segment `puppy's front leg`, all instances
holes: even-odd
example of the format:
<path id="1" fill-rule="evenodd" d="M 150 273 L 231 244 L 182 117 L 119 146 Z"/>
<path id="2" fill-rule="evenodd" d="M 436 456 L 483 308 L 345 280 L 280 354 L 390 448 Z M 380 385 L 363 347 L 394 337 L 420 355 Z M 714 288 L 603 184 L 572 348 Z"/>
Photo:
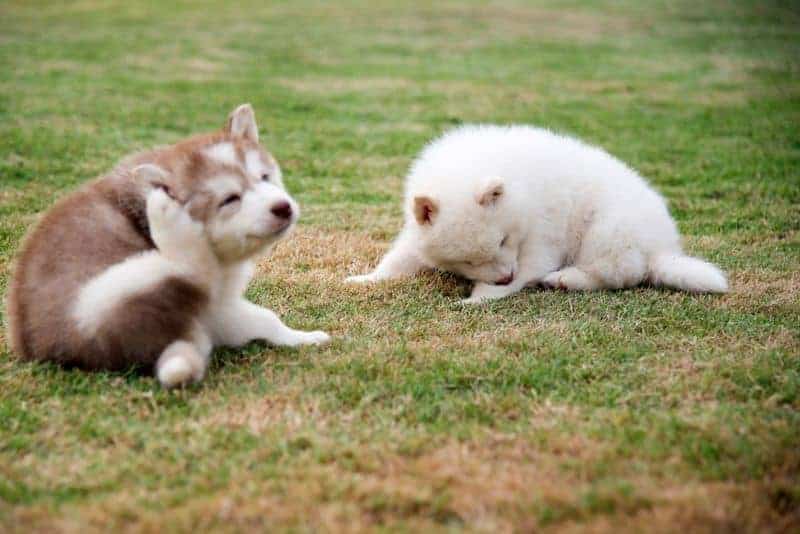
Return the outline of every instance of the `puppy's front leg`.
<path id="1" fill-rule="evenodd" d="M 419 257 L 416 251 L 416 246 L 413 239 L 409 236 L 408 232 L 404 230 L 381 260 L 376 268 L 370 273 L 362 275 L 350 276 L 344 280 L 348 283 L 370 283 L 388 279 L 396 278 L 413 275 L 425 268 L 425 264 Z"/>
<path id="2" fill-rule="evenodd" d="M 319 345 L 327 344 L 331 338 L 327 333 L 320 331 L 304 331 L 292 329 L 284 324 L 275 313 L 243 299 L 235 301 L 216 313 L 211 319 L 212 327 L 217 342 L 222 345 L 235 346 L 240 346 L 254 340 L 264 340 L 274 345 L 289 346 L 296 346 L 308 344 Z"/>
<path id="3" fill-rule="evenodd" d="M 476 283 L 469 298 L 460 301 L 464 304 L 477 304 L 491 300 L 503 298 L 521 291 L 524 287 L 536 284 L 559 266 L 561 261 L 559 250 L 535 246 L 528 246 L 523 249 L 519 263 L 519 272 L 511 283 L 504 285 L 496 285 L 480 282 Z"/>
<path id="4" fill-rule="evenodd" d="M 478 304 L 486 301 L 504 298 L 520 291 L 526 284 L 524 279 L 519 278 L 507 285 L 495 285 L 482 282 L 477 282 L 474 286 L 469 298 L 463 299 L 459 302 L 463 304 Z"/>

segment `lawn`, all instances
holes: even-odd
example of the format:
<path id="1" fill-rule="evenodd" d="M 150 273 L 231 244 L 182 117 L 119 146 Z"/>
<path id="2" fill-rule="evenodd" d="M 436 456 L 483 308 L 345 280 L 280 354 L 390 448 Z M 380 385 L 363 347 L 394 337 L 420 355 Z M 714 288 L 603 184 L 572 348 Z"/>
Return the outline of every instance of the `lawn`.
<path id="1" fill-rule="evenodd" d="M 285 181 L 304 209 L 298 231 L 261 265 L 248 293 L 254 301 L 277 310 L 291 326 L 330 331 L 336 339 L 328 348 L 278 349 L 262 345 L 216 352 L 207 381 L 186 390 L 163 392 L 152 378 L 133 374 L 89 374 L 15 361 L 0 342 L 0 531 L 129 532 L 274 531 L 799 531 L 800 520 L 800 9 L 791 1 L 681 1 L 403 2 L 266 2 L 23 1 L 0 2 L 0 292 L 4 292 L 15 253 L 26 230 L 51 203 L 130 152 L 220 127 L 228 111 L 241 102 L 253 103 L 267 144 L 284 167 Z M 691 251 L 728 270 L 733 290 L 725 296 L 697 296 L 649 288 L 584 294 L 532 290 L 486 306 L 466 308 L 455 303 L 468 290 L 465 282 L 441 273 L 370 287 L 345 287 L 341 279 L 374 266 L 401 225 L 402 178 L 411 160 L 427 140 L 456 124 L 479 121 L 532 123 L 579 135 L 634 165 L 665 194 Z"/>

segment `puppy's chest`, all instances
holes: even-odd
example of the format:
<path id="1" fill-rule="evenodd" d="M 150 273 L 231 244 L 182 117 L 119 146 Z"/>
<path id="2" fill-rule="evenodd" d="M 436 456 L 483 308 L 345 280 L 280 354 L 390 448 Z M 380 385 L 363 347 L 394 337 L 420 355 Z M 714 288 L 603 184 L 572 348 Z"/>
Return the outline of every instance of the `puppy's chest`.
<path id="1" fill-rule="evenodd" d="M 209 304 L 209 309 L 224 307 L 229 303 L 243 298 L 246 290 L 254 274 L 255 269 L 251 263 L 247 262 L 223 269 L 219 273 L 215 279 L 211 291 L 211 300 Z"/>

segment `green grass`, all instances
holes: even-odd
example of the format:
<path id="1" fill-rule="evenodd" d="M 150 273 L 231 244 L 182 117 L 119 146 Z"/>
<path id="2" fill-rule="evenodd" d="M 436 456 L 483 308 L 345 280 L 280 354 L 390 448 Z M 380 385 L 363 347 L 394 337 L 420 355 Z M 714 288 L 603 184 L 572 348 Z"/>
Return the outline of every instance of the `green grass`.
<path id="1" fill-rule="evenodd" d="M 275 309 L 293 326 L 329 330 L 337 340 L 327 349 L 275 349 L 258 345 L 217 352 L 207 381 L 186 391 L 164 392 L 147 376 L 82 373 L 20 362 L 0 351 L 0 531 L 397 530 L 456 530 L 744 531 L 800 530 L 800 10 L 788 1 L 435 2 L 435 7 L 399 2 L 82 2 L 13 1 L 0 4 L 0 288 L 4 292 L 15 250 L 38 214 L 80 183 L 107 170 L 124 154 L 220 126 L 229 110 L 243 101 L 254 104 L 266 143 L 284 166 L 287 185 L 305 210 L 298 232 L 265 262 L 249 290 L 253 300 Z M 344 287 L 340 279 L 374 264 L 400 226 L 402 176 L 424 142 L 454 124 L 477 121 L 533 123 L 572 133 L 602 146 L 642 171 L 667 197 L 690 250 L 722 265 L 730 274 L 733 290 L 726 296 L 695 296 L 651 289 L 585 294 L 530 291 L 478 309 L 455 304 L 467 287 L 451 276 L 435 274 L 373 288 Z"/>

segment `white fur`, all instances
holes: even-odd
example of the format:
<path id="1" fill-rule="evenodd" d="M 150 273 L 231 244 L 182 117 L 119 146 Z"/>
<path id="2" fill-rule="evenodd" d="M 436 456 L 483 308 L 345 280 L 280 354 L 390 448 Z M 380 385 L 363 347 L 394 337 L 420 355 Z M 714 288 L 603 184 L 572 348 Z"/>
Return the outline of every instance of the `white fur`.
<path id="1" fill-rule="evenodd" d="M 155 250 L 132 257 L 107 269 L 87 282 L 79 292 L 72 311 L 73 316 L 81 332 L 88 337 L 92 336 L 110 313 L 124 300 L 138 293 L 146 291 L 158 285 L 164 278 L 186 273 L 181 265 L 167 260 Z"/>
<path id="2" fill-rule="evenodd" d="M 245 157 L 245 168 L 250 175 L 259 177 L 268 170 L 266 166 L 263 162 L 258 151 L 251 150 L 246 152 Z"/>
<path id="3" fill-rule="evenodd" d="M 201 382 L 207 368 L 212 347 L 212 341 L 203 325 L 197 322 L 192 330 L 189 340 L 177 340 L 164 349 L 156 364 L 156 375 L 162 386 L 168 388 L 179 387 L 194 382 Z"/>
<path id="4" fill-rule="evenodd" d="M 194 357 L 194 349 L 190 344 L 180 341 L 172 344 L 162 355 L 159 359 L 159 363 L 156 373 L 158 379 L 165 388 L 171 388 L 190 383 L 194 379 L 192 361 Z"/>
<path id="5" fill-rule="evenodd" d="M 266 174 L 268 177 L 268 182 L 283 189 L 282 172 L 279 165 L 273 160 L 265 162 L 258 151 L 254 150 L 250 150 L 245 153 L 245 168 L 249 175 L 257 178 L 261 178 Z"/>
<path id="6" fill-rule="evenodd" d="M 697 258 L 673 254 L 664 254 L 655 257 L 650 265 L 651 279 L 655 284 L 678 288 L 697 293 L 705 292 L 724 293 L 728 289 L 725 274 L 714 265 Z"/>
<path id="7" fill-rule="evenodd" d="M 238 193 L 241 189 L 238 180 L 233 176 L 227 176 L 223 175 L 217 177 L 208 184 L 206 186 L 207 190 L 219 198 L 224 198 L 230 194 Z"/>
<path id="8" fill-rule="evenodd" d="M 204 319 L 213 334 L 215 343 L 222 345 L 239 346 L 253 339 L 262 339 L 277 345 L 294 346 L 305 344 L 325 344 L 330 340 L 329 336 L 323 332 L 319 331 L 306 332 L 292 329 L 283 324 L 274 312 L 256 305 L 244 299 L 235 297 L 228 299 L 220 299 L 218 306 L 214 306 L 211 313 Z"/>
<path id="9" fill-rule="evenodd" d="M 292 227 L 299 216 L 299 208 L 296 203 L 282 188 L 271 182 L 260 182 L 245 191 L 240 191 L 242 197 L 239 201 L 220 209 L 218 215 L 208 222 L 206 230 L 213 248 L 218 256 L 227 260 L 239 260 L 249 257 L 283 237 Z M 270 209 L 282 202 L 288 202 L 292 211 L 292 216 L 288 221 L 274 216 Z"/>
<path id="10" fill-rule="evenodd" d="M 188 212 L 161 189 L 154 189 L 148 196 L 146 208 L 151 237 L 162 257 L 184 270 L 195 274 L 198 281 L 207 286 L 217 270 L 217 260 L 210 244 L 207 239 L 204 225 L 192 219 Z"/>
<path id="11" fill-rule="evenodd" d="M 372 273 L 348 278 L 351 282 L 369 282 L 413 274 L 422 269 L 432 267 L 454 272 L 477 282 L 467 304 L 511 295 L 526 286 L 539 284 L 571 290 L 632 287 L 645 281 L 694 292 L 723 292 L 728 289 L 724 274 L 709 263 L 683 255 L 679 235 L 663 199 L 636 172 L 601 149 L 543 129 L 524 126 L 465 126 L 444 135 L 427 146 L 411 167 L 406 184 L 404 228 L 390 250 Z M 420 219 L 419 205 L 426 206 L 425 214 L 431 214 L 429 222 Z M 512 276 L 513 280 L 505 286 L 497 284 Z"/>
<path id="12" fill-rule="evenodd" d="M 235 166 L 239 164 L 235 149 L 232 143 L 228 142 L 224 142 L 215 144 L 204 150 L 205 154 L 219 163 Z"/>

